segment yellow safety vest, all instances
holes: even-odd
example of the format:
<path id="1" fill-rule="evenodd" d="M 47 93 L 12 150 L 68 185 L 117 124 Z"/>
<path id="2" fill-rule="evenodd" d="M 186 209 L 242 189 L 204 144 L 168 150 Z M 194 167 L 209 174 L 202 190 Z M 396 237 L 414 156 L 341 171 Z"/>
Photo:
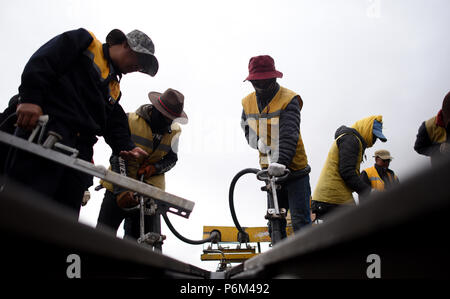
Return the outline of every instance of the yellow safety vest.
<path id="1" fill-rule="evenodd" d="M 279 90 L 263 111 L 259 111 L 257 100 L 255 91 L 248 95 L 242 100 L 242 104 L 249 128 L 255 134 L 268 146 L 270 146 L 272 153 L 278 152 L 279 132 L 279 118 L 281 113 L 288 105 L 297 94 L 289 89 L 280 86 Z M 291 163 L 288 167 L 292 170 L 299 170 L 305 168 L 308 162 L 300 132 L 297 144 L 296 151 Z M 268 165 L 267 155 L 260 153 L 260 164 L 262 168 L 266 168 Z M 297 97 L 301 109 L 303 105 L 301 98 Z"/>
<path id="2" fill-rule="evenodd" d="M 135 113 L 129 113 L 128 120 L 131 133 L 131 138 L 136 145 L 137 146 L 145 150 L 150 155 L 145 159 L 148 163 L 153 164 L 159 161 L 171 151 L 173 145 L 175 147 L 182 129 L 180 127 L 177 123 L 173 123 L 171 129 L 171 133 L 164 134 L 159 145 L 155 150 L 153 147 L 153 134 L 151 128 L 144 119 Z M 144 182 L 151 185 L 159 188 L 165 191 L 165 178 L 164 173 L 148 177 L 150 178 L 144 180 Z M 128 177 L 139 179 L 137 176 L 137 172 L 142 162 L 129 160 L 127 170 Z M 101 181 L 101 184 L 106 188 L 111 191 L 113 190 L 112 186 L 109 182 Z"/>
<path id="3" fill-rule="evenodd" d="M 339 149 L 336 142 L 343 136 L 350 133 L 344 133 L 335 140 L 330 150 L 324 167 L 321 172 L 319 179 L 312 198 L 315 201 L 319 201 L 334 204 L 354 204 L 354 200 L 352 194 L 353 191 L 346 185 L 339 172 Z M 362 153 L 363 147 L 360 139 L 357 137 L 359 144 L 359 151 L 357 163 L 355 169 L 358 177 L 360 173 L 359 171 L 362 158 Z"/>
<path id="4" fill-rule="evenodd" d="M 441 127 L 436 124 L 436 115 L 425 122 L 425 126 L 430 139 L 433 143 L 442 143 L 446 142 L 447 139 L 446 132 L 445 128 Z"/>
<path id="5" fill-rule="evenodd" d="M 103 47 L 102 43 L 98 40 L 92 32 L 88 32 L 92 35 L 93 40 L 87 49 L 85 50 L 84 55 L 88 56 L 92 61 L 94 69 L 97 71 L 101 81 L 103 81 L 107 79 L 110 73 L 110 68 L 108 60 L 104 56 Z M 109 102 L 112 104 L 119 100 L 121 94 L 120 89 L 120 83 L 116 80 L 110 80 L 108 84 L 109 92 Z"/>
<path id="6" fill-rule="evenodd" d="M 371 184 L 372 189 L 375 189 L 379 191 L 384 191 L 385 189 L 385 184 L 384 182 L 379 175 L 377 170 L 375 166 L 365 169 L 365 173 L 366 172 L 368 177 Z M 387 172 L 387 176 L 390 182 L 393 183 L 397 180 L 397 176 L 395 175 L 391 175 L 391 174 Z"/>

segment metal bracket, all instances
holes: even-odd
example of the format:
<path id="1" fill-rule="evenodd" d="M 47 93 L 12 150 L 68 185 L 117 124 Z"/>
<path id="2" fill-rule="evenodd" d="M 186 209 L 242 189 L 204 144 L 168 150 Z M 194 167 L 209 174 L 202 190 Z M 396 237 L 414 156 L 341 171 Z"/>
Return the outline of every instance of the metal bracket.
<path id="1" fill-rule="evenodd" d="M 137 242 L 140 243 L 145 243 L 152 246 L 162 245 L 164 240 L 167 238 L 165 237 L 167 236 L 152 232 L 148 232 L 150 233 L 146 233 L 143 237 L 138 238 Z"/>
<path id="2" fill-rule="evenodd" d="M 0 142 L 11 145 L 20 149 L 50 160 L 65 166 L 99 178 L 140 194 L 153 199 L 158 205 L 167 207 L 167 211 L 183 217 L 188 218 L 194 207 L 194 202 L 182 198 L 164 191 L 160 189 L 131 178 L 127 177 L 106 169 L 104 166 L 97 166 L 91 163 L 73 156 L 77 150 L 64 146 L 68 149 L 72 150 L 72 156 L 56 151 L 50 148 L 44 148 L 41 144 L 36 144 L 13 135 L 0 131 Z M 38 134 L 34 130 L 32 134 Z"/>
<path id="3" fill-rule="evenodd" d="M 158 208 L 158 206 L 153 199 L 151 199 L 145 203 L 144 206 L 144 214 L 150 216 L 156 215 L 156 211 Z"/>
<path id="4" fill-rule="evenodd" d="M 265 217 L 265 219 L 276 219 L 285 218 L 287 214 L 286 210 L 287 209 L 281 208 L 278 213 L 277 210 L 273 208 L 269 208 Z"/>

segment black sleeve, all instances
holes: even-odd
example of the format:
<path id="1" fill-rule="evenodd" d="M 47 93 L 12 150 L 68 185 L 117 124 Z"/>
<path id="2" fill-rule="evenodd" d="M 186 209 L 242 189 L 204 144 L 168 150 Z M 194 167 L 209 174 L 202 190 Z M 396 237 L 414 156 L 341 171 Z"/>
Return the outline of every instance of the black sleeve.
<path id="1" fill-rule="evenodd" d="M 300 108 L 299 101 L 296 95 L 291 101 L 286 108 L 282 111 L 280 115 L 279 126 L 279 154 L 278 163 L 288 166 L 291 162 L 296 152 L 296 150 L 300 132 Z"/>
<path id="2" fill-rule="evenodd" d="M 175 153 L 171 150 L 170 152 L 154 165 L 156 169 L 156 174 L 161 174 L 166 172 L 173 168 L 176 165 L 178 158 L 177 154 Z"/>
<path id="3" fill-rule="evenodd" d="M 428 156 L 432 156 L 437 153 L 439 153 L 439 150 L 440 144 L 433 144 L 433 143 L 430 138 L 426 129 L 425 122 L 423 122 L 419 128 L 414 147 L 414 149 L 417 153 Z"/>
<path id="4" fill-rule="evenodd" d="M 45 93 L 46 89 L 57 81 L 59 77 L 63 75 L 89 46 L 93 39 L 89 32 L 81 28 L 80 29 L 66 32 L 55 37 L 39 48 L 31 57 L 27 63 L 22 74 L 21 80 L 21 84 L 19 88 L 19 93 L 21 97 L 21 101 L 25 103 L 32 103 L 42 107 L 45 100 Z"/>
<path id="5" fill-rule="evenodd" d="M 449 143 L 450 143 L 450 123 L 449 123 L 446 128 L 446 138 L 447 136 L 446 142 Z"/>
<path id="6" fill-rule="evenodd" d="M 398 178 L 395 174 L 394 171 L 391 171 L 391 174 L 394 178 L 394 183 L 395 183 L 399 184 L 400 182 Z"/>
<path id="7" fill-rule="evenodd" d="M 339 151 L 339 172 L 344 181 L 348 187 L 352 190 L 356 192 L 360 195 L 370 190 L 370 188 L 362 181 L 358 175 L 356 167 L 357 164 L 360 147 L 357 137 L 351 134 L 347 134 L 338 139 L 337 144 Z"/>
<path id="8" fill-rule="evenodd" d="M 258 148 L 257 144 L 258 144 L 257 136 L 255 132 L 254 131 L 252 135 L 251 133 L 252 140 L 248 139 L 250 138 L 250 128 L 247 122 L 247 118 L 244 110 L 242 111 L 241 120 L 241 128 L 243 129 L 247 142 L 252 148 L 256 149 Z"/>
<path id="9" fill-rule="evenodd" d="M 6 132 L 13 135 L 16 128 L 15 125 L 17 119 L 18 118 L 13 115 L 16 111 L 19 103 L 20 102 L 19 95 L 17 94 L 12 97 L 9 102 L 8 106 L 0 115 L 0 130 Z"/>
<path id="10" fill-rule="evenodd" d="M 360 175 L 361 180 L 365 183 L 370 187 L 371 187 L 371 183 L 366 172 L 366 171 L 363 170 Z"/>
<path id="11" fill-rule="evenodd" d="M 122 108 L 119 103 L 115 103 L 113 109 L 113 110 L 109 116 L 107 122 L 107 124 L 104 136 L 106 142 L 112 149 L 113 155 L 117 155 L 123 150 L 127 151 L 131 150 L 136 147 L 131 139 L 131 135 L 129 127 L 128 122 L 127 116 Z"/>

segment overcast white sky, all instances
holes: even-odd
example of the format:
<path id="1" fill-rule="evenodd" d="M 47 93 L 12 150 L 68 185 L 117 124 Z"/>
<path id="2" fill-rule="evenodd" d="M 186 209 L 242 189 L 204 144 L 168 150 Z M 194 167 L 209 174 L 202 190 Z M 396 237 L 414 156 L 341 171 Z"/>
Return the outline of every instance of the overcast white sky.
<path id="1" fill-rule="evenodd" d="M 148 103 L 148 91 L 164 91 L 171 86 L 185 94 L 185 109 L 190 119 L 181 136 L 178 165 L 166 175 L 167 191 L 195 202 L 195 207 L 189 219 L 169 215 L 175 227 L 185 236 L 192 239 L 202 238 L 202 225 L 233 225 L 228 206 L 228 190 L 231 179 L 241 168 L 258 167 L 257 152 L 248 147 L 240 127 L 241 99 L 253 90 L 249 82 L 242 82 L 248 73 L 248 59 L 253 56 L 269 53 L 275 60 L 276 66 L 285 76 L 277 82 L 299 93 L 303 99 L 301 131 L 311 167 L 311 184 L 313 191 L 336 130 L 341 125 L 351 125 L 357 120 L 373 114 L 382 114 L 387 144 L 378 143 L 366 151 L 368 159 L 361 167 L 371 167 L 373 151 L 381 148 L 388 149 L 395 158 L 390 166 L 403 181 L 420 169 L 429 165 L 429 160 L 415 153 L 413 147 L 419 124 L 439 111 L 444 96 L 450 89 L 450 2 L 446 0 L 412 0 L 232 1 L 132 1 L 70 1 L 66 0 L 12 1 L 0 0 L 0 30 L 3 42 L 1 48 L 0 99 L 1 109 L 5 108 L 10 97 L 17 92 L 23 67 L 36 49 L 54 36 L 65 31 L 83 27 L 93 32 L 102 42 L 111 29 L 118 28 L 127 33 L 134 29 L 145 31 L 154 41 L 160 70 L 154 78 L 139 73 L 127 75 L 120 82 L 123 95 L 121 103 L 126 111 L 134 111 L 142 104 Z M 265 226 L 265 194 L 259 190 L 261 183 L 250 177 L 242 180 L 236 190 L 236 208 L 242 226 Z M 179 260 L 210 270 L 215 269 L 217 262 L 200 262 L 202 247 L 181 243 L 163 224 L 163 234 L 168 235 L 163 248 L 164 253 Z M 92 190 L 93 198 L 81 212 L 80 221 L 95 226 L 104 191 L 96 192 Z M 110 151 L 101 138 L 95 147 L 94 163 L 108 166 Z"/>

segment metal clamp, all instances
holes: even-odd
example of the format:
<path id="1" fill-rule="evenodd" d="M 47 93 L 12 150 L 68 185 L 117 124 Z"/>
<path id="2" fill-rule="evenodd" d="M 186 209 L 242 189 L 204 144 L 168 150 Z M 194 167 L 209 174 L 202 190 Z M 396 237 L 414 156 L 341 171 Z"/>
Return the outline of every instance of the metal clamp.
<path id="1" fill-rule="evenodd" d="M 62 136 L 59 134 L 53 131 L 49 131 L 48 133 L 48 137 L 47 138 L 42 145 L 44 148 L 48 149 L 52 149 L 58 141 L 62 140 Z"/>
<path id="2" fill-rule="evenodd" d="M 150 233 L 146 233 L 143 237 L 138 238 L 137 242 L 141 244 L 141 243 L 145 243 L 152 246 L 156 246 L 160 244 L 162 245 L 164 240 L 167 238 L 165 237 L 167 236 L 152 232 L 148 232 Z"/>
<path id="3" fill-rule="evenodd" d="M 47 135 L 48 135 L 44 142 L 42 143 L 43 138 L 45 133 L 45 129 L 47 124 L 49 120 L 49 115 L 41 115 L 38 120 L 36 127 L 33 130 L 28 139 L 29 142 L 33 142 L 37 134 L 39 133 L 39 137 L 36 143 L 41 145 L 46 149 L 53 149 L 53 148 L 62 150 L 71 153 L 71 157 L 74 158 L 78 157 L 79 152 L 77 149 L 69 147 L 63 144 L 59 143 L 62 139 L 61 135 L 53 131 L 49 131 Z"/>
<path id="4" fill-rule="evenodd" d="M 287 212 L 285 208 L 280 208 L 278 214 L 275 208 L 270 208 L 267 210 L 267 214 L 265 215 L 265 219 L 269 220 L 270 219 L 278 219 L 285 218 L 287 214 Z"/>
<path id="5" fill-rule="evenodd" d="M 202 251 L 207 254 L 215 253 L 218 253 L 222 255 L 221 261 L 220 261 L 216 270 L 218 272 L 223 272 L 231 268 L 231 263 L 227 261 L 226 257 L 223 251 L 219 249 L 207 249 Z"/>
<path id="6" fill-rule="evenodd" d="M 144 202 L 144 214 L 150 216 L 156 215 L 156 212 L 158 208 L 158 206 L 153 199 L 149 199 L 151 200 L 147 200 L 145 204 Z M 145 202 L 145 197 L 144 200 Z"/>

